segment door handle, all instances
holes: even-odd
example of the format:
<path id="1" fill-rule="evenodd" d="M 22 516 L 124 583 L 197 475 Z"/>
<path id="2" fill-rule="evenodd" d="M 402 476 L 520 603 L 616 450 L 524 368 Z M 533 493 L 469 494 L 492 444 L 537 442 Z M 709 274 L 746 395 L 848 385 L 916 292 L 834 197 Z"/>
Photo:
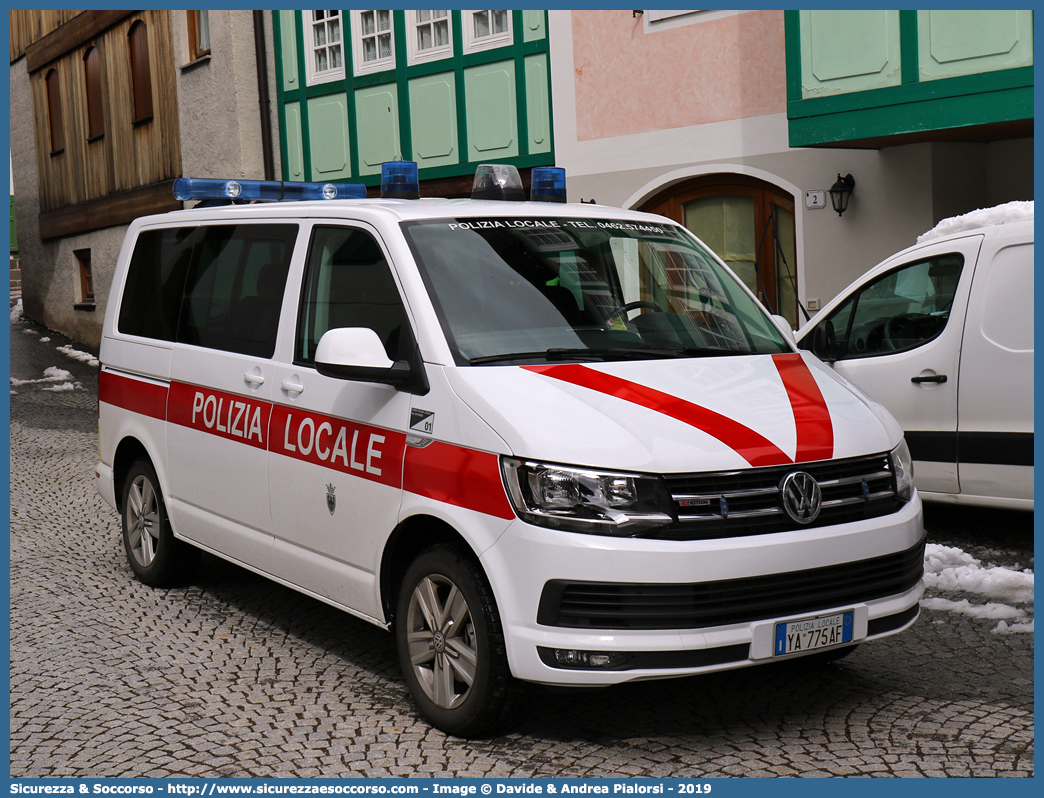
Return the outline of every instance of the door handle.
<path id="1" fill-rule="evenodd" d="M 304 386 L 298 383 L 292 382 L 288 380 L 283 380 L 281 383 L 281 389 L 289 393 L 298 393 L 303 392 Z"/>
<path id="2" fill-rule="evenodd" d="M 264 383 L 264 376 L 259 374 L 249 373 L 244 373 L 244 381 L 250 384 L 255 385 L 260 385 Z"/>
<path id="3" fill-rule="evenodd" d="M 947 382 L 947 375 L 932 375 L 930 376 L 919 376 L 911 378 L 911 382 L 915 384 L 928 383 L 935 383 L 939 384 Z"/>

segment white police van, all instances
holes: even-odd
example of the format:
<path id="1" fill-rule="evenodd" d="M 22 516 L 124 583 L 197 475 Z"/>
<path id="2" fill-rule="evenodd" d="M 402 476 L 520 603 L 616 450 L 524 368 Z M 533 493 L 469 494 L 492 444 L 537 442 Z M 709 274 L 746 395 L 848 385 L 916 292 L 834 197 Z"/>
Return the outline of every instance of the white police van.
<path id="1" fill-rule="evenodd" d="M 205 206 L 137 220 L 130 227 L 117 265 L 101 343 L 98 490 L 121 514 L 129 565 L 142 582 L 160 586 L 185 577 L 203 549 L 395 632 L 406 682 L 423 717 L 452 735 L 481 735 L 509 721 L 524 701 L 525 683 L 589 686 L 694 674 L 810 656 L 819 661 L 841 657 L 863 641 L 898 632 L 915 622 L 922 589 L 924 529 L 903 432 L 887 411 L 795 344 L 735 276 L 685 229 L 661 217 L 565 201 L 563 170 L 534 170 L 530 202 L 512 167 L 481 167 L 472 200 L 417 200 L 416 166 L 386 164 L 383 199 L 338 199 L 362 186 L 181 180 L 174 187 L 179 199 L 225 196 L 261 199 L 298 192 L 299 201 Z"/>

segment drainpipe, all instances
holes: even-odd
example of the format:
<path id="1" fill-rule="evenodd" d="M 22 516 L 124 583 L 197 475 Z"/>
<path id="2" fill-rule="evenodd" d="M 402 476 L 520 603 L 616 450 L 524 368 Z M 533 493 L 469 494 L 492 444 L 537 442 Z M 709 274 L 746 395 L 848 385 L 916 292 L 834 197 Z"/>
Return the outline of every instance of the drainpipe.
<path id="1" fill-rule="evenodd" d="M 276 180 L 274 166 L 272 137 L 270 119 L 270 101 L 264 27 L 264 12 L 259 10 L 253 10 L 253 19 L 260 114 L 261 124 L 261 139 L 264 168 L 264 180 Z"/>

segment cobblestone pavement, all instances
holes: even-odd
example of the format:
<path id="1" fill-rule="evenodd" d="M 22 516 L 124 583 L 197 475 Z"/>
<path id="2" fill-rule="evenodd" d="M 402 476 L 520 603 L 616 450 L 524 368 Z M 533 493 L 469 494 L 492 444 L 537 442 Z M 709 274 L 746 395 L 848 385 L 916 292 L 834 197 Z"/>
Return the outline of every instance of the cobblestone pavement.
<path id="1" fill-rule="evenodd" d="M 135 581 L 124 561 L 116 514 L 95 494 L 97 370 L 54 351 L 61 337 L 24 322 L 12 324 L 12 377 L 37 380 L 49 365 L 69 370 L 80 388 L 46 392 L 55 382 L 17 385 L 11 398 L 11 772 L 14 777 L 365 776 L 517 777 L 916 776 L 1029 776 L 1033 774 L 1032 634 L 991 635 L 995 622 L 926 609 L 912 631 L 864 646 L 844 661 L 816 670 L 778 665 L 683 680 L 650 682 L 589 691 L 536 690 L 525 718 L 507 735 L 484 741 L 458 741 L 426 726 L 412 712 L 390 634 L 207 555 L 196 580 L 188 587 L 155 591 Z M 928 515 L 933 541 L 959 545 L 990 562 L 1025 567 L 1032 564 L 1032 517 L 962 511 Z"/>

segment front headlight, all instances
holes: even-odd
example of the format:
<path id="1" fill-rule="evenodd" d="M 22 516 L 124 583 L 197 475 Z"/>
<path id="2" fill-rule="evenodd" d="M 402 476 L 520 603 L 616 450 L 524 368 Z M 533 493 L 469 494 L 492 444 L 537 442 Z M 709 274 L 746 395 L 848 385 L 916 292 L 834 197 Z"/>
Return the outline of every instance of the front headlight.
<path id="1" fill-rule="evenodd" d="M 531 524 L 580 533 L 615 536 L 639 536 L 674 523 L 672 501 L 661 478 L 627 473 L 594 471 L 589 469 L 501 457 L 501 468 L 507 492 L 517 516 Z"/>
<path id="2" fill-rule="evenodd" d="M 897 447 L 890 452 L 890 458 L 896 482 L 897 495 L 904 501 L 908 501 L 913 497 L 914 484 L 913 463 L 910 451 L 904 437 Z"/>

